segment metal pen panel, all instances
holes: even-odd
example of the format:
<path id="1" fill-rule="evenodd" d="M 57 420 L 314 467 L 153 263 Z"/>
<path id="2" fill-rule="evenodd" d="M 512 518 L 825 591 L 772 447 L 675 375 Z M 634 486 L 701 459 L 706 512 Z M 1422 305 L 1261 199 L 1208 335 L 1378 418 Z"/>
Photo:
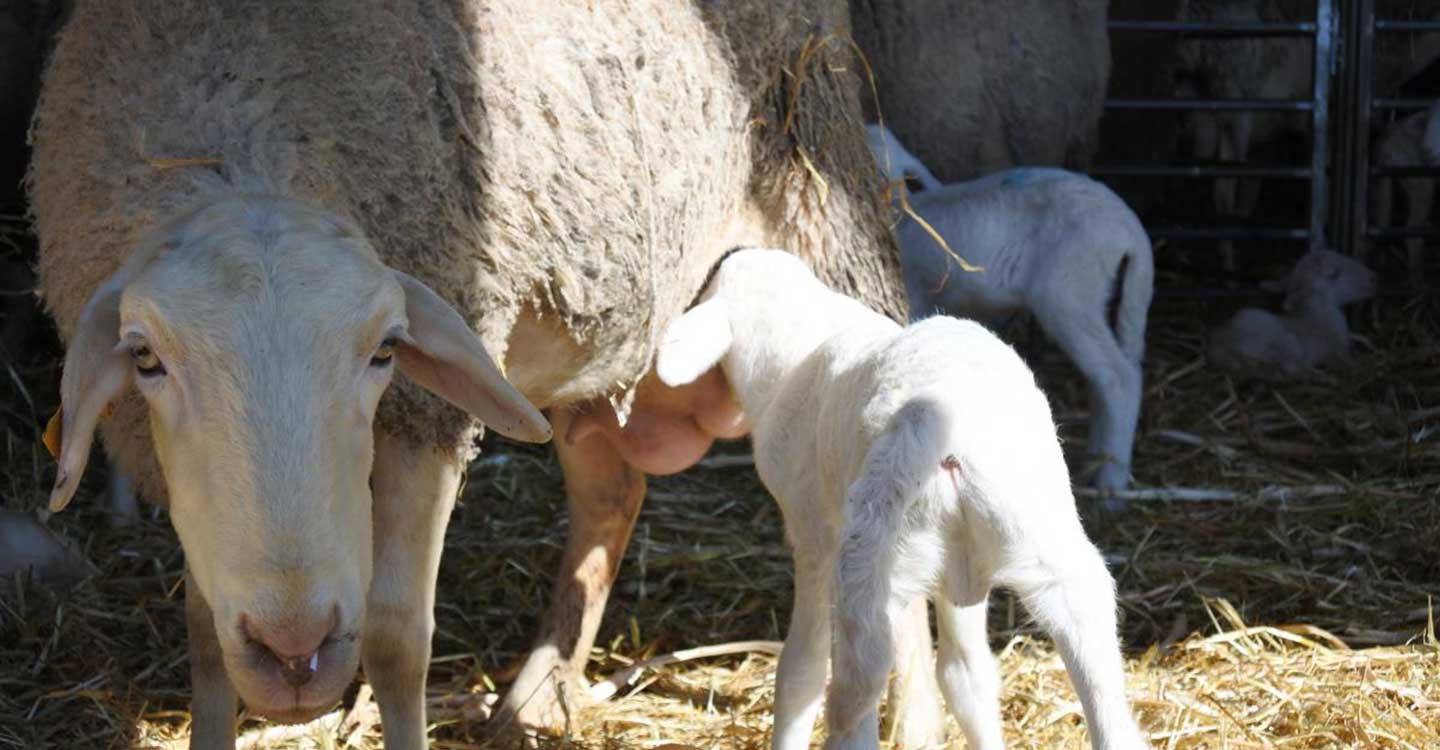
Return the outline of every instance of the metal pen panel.
<path id="1" fill-rule="evenodd" d="M 1319 0 L 1317 12 L 1314 57 L 1312 124 L 1313 122 L 1310 233 L 1310 247 L 1312 251 L 1324 248 L 1327 201 L 1329 197 L 1327 182 L 1327 162 L 1329 154 L 1329 108 L 1334 50 L 1334 25 L 1333 0 Z"/>

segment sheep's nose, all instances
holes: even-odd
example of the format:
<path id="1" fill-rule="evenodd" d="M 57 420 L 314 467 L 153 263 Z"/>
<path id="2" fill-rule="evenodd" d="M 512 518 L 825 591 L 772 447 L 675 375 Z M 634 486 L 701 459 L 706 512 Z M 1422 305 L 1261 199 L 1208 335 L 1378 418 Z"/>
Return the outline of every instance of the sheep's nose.
<path id="1" fill-rule="evenodd" d="M 320 666 L 320 651 L 337 624 L 336 612 L 327 618 L 315 618 L 299 623 L 290 623 L 285 626 L 269 626 L 242 615 L 241 624 L 244 634 L 279 665 L 281 676 L 287 684 L 297 688 L 307 684 L 318 671 Z"/>

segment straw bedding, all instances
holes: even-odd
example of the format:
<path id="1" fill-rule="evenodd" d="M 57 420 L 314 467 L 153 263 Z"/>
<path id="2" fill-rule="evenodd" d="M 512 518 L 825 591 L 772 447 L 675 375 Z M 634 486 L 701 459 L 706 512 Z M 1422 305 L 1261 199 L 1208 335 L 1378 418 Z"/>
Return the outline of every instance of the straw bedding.
<path id="1" fill-rule="evenodd" d="M 1199 360 L 1206 323 L 1228 313 L 1221 305 L 1159 301 L 1152 314 L 1143 424 L 1134 464 L 1141 494 L 1182 499 L 1138 500 L 1129 514 L 1095 532 L 1119 583 L 1131 696 L 1156 748 L 1440 748 L 1440 657 L 1430 603 L 1440 588 L 1440 443 L 1440 321 L 1433 298 L 1390 298 L 1356 310 L 1357 368 L 1316 382 L 1279 388 L 1237 384 L 1215 375 Z M 0 748 L 182 747 L 188 720 L 181 582 L 182 556 L 163 515 L 112 531 L 99 504 L 100 477 L 93 471 L 77 503 L 49 522 L 102 566 L 102 574 L 59 596 L 23 579 L 0 582 Z M 596 681 L 650 657 L 707 645 L 782 638 L 790 599 L 790 572 L 776 511 L 742 458 L 749 448 L 741 442 L 684 475 L 654 482 L 588 671 Z M 435 748 L 490 748 L 485 734 L 486 694 L 502 685 L 536 628 L 565 532 L 560 473 L 549 450 L 496 443 L 475 464 L 449 533 L 442 571 L 430 687 Z M 608 702 L 574 707 L 569 735 L 541 746 L 588 748 L 759 748 L 768 746 L 775 657 L 764 642 L 745 652 L 638 670 Z M 993 644 L 1001 655 L 1006 738 L 1013 748 L 1088 748 L 1078 704 L 1054 651 L 1006 595 L 993 598 Z M 51 468 L 34 435 L 55 400 L 55 350 L 52 342 L 8 354 L 0 397 L 6 424 L 0 490 L 10 507 L 39 508 Z M 378 715 L 366 689 L 357 686 L 338 710 L 307 727 L 281 728 L 246 719 L 244 748 L 381 748 Z M 1022 347 L 1052 398 L 1069 451 L 1083 456 L 1084 384 L 1063 358 L 1035 336 L 1022 336 Z M 31 241 L 17 219 L 0 221 L 0 253 Z"/>

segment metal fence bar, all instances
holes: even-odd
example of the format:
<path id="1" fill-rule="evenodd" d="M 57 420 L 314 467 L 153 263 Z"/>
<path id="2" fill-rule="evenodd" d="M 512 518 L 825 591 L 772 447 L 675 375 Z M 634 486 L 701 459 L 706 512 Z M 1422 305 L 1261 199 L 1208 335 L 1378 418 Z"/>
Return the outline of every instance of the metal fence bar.
<path id="1" fill-rule="evenodd" d="M 1112 20 L 1107 23 L 1108 30 L 1114 32 L 1156 32 L 1181 33 L 1189 36 L 1234 37 L 1314 36 L 1318 26 L 1312 22 L 1283 23 L 1206 21 L 1119 20 Z"/>
<path id="2" fill-rule="evenodd" d="M 1371 167 L 1368 174 L 1373 177 L 1440 177 L 1440 166 L 1430 166 L 1395 166 Z"/>
<path id="3" fill-rule="evenodd" d="M 1200 178 L 1211 177 L 1242 177 L 1309 179 L 1311 172 L 1309 166 L 1247 166 L 1223 164 L 1205 165 L 1162 164 L 1146 165 L 1132 165 L 1118 164 L 1091 167 L 1089 174 L 1097 176 L 1190 177 Z"/>
<path id="4" fill-rule="evenodd" d="M 1375 19 L 1373 29 L 1377 32 L 1431 32 L 1440 31 L 1440 21 L 1434 20 L 1409 20 L 1387 19 Z"/>
<path id="5" fill-rule="evenodd" d="M 1440 227 L 1433 225 L 1409 227 L 1402 226 L 1368 227 L 1366 234 L 1368 238 L 1378 240 L 1395 240 L 1418 237 L 1427 238 L 1440 237 Z"/>
<path id="6" fill-rule="evenodd" d="M 1309 111 L 1313 109 L 1313 102 L 1308 100 L 1272 100 L 1266 99 L 1248 100 L 1184 99 L 1106 99 L 1104 108 L 1117 110 L 1226 111 L 1258 111 L 1265 110 L 1288 111 Z"/>
<path id="7" fill-rule="evenodd" d="M 1402 98 L 1382 97 L 1372 99 L 1371 110 L 1418 110 L 1427 109 L 1434 103 L 1434 99 L 1416 98 Z"/>
<path id="8" fill-rule="evenodd" d="M 1325 226 L 1329 195 L 1327 181 L 1327 164 L 1329 156 L 1329 107 L 1332 66 L 1334 59 L 1334 0 L 1318 0 L 1314 53 L 1312 112 L 1312 149 L 1311 206 L 1309 233 L 1311 251 L 1322 249 L 1325 244 Z"/>
<path id="9" fill-rule="evenodd" d="M 1355 98 L 1350 108 L 1354 123 L 1352 150 L 1347 170 L 1339 176 L 1352 183 L 1348 248 L 1350 254 L 1363 256 L 1368 250 L 1369 221 L 1371 112 L 1374 99 L 1374 57 L 1376 20 L 1374 16 L 1374 0 L 1353 0 L 1357 16 L 1355 27 L 1357 37 L 1351 45 L 1349 60 L 1355 80 Z"/>
<path id="10" fill-rule="evenodd" d="M 1356 82 L 1352 70 L 1353 49 L 1357 38 L 1358 18 L 1354 4 L 1350 3 L 1340 9 L 1339 47 L 1341 51 L 1339 68 L 1337 101 L 1341 104 L 1335 112 L 1336 151 L 1332 184 L 1332 234 L 1338 246 L 1349 246 L 1356 233 L 1352 226 L 1353 222 L 1354 180 L 1345 178 L 1352 173 L 1353 154 L 1355 149 L 1355 119 L 1352 109 L 1343 104 L 1355 101 Z"/>

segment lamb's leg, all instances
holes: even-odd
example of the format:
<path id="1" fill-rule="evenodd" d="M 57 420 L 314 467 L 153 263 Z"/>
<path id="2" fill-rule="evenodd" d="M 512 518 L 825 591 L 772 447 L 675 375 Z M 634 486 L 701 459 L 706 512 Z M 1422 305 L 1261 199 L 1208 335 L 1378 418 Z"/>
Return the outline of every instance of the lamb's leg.
<path id="1" fill-rule="evenodd" d="M 803 750 L 807 748 L 824 692 L 831 634 L 831 611 L 830 591 L 834 568 L 829 563 L 809 559 L 796 552 L 795 594 L 791 621 L 777 669 L 772 749 L 777 750 Z"/>
<path id="2" fill-rule="evenodd" d="M 1236 178 L 1221 177 L 1215 180 L 1212 187 L 1212 198 L 1217 217 L 1223 222 L 1234 218 L 1237 199 L 1238 183 Z M 1235 160 L 1235 150 L 1232 117 L 1222 115 L 1217 157 L 1220 161 L 1230 162 Z M 1235 254 L 1233 241 L 1227 239 L 1220 242 L 1219 247 L 1223 270 L 1233 271 Z"/>
<path id="3" fill-rule="evenodd" d="M 966 737 L 968 750 L 1000 750 L 1004 746 L 999 703 L 1000 678 L 997 663 L 989 647 L 987 625 L 988 599 L 983 599 L 977 604 L 955 605 L 942 595 L 936 599 L 939 646 L 938 676 L 949 706 Z"/>
<path id="4" fill-rule="evenodd" d="M 1024 600 L 1027 609 L 1057 645 L 1083 707 L 1094 750 L 1140 750 L 1147 747 L 1131 713 L 1125 690 L 1125 675 L 1118 642 L 1114 585 L 1100 554 L 1076 523 L 1068 536 L 1038 553 L 1039 563 L 1009 582 Z"/>
<path id="5" fill-rule="evenodd" d="M 185 590 L 185 600 L 189 658 L 192 690 L 190 749 L 195 750 L 233 750 L 235 745 L 237 697 L 225 671 L 222 652 L 214 626 L 213 615 L 203 595 L 187 570 Z"/>
<path id="6" fill-rule="evenodd" d="M 132 480 L 113 461 L 109 461 L 105 501 L 109 524 L 113 528 L 120 528 L 128 526 L 136 521 L 139 516 L 138 503 Z"/>
<path id="7" fill-rule="evenodd" d="M 1371 224 L 1377 227 L 1387 228 L 1392 225 L 1395 203 L 1395 194 L 1396 180 L 1392 178 L 1377 178 L 1374 183 L 1374 187 L 1370 195 Z M 1367 237 L 1365 243 L 1367 252 L 1372 246 Z M 1391 166 L 1387 163 L 1383 162 L 1378 166 Z"/>
<path id="8" fill-rule="evenodd" d="M 893 737 L 895 746 L 909 750 L 944 745 L 946 730 L 934 665 L 928 603 L 926 597 L 916 597 L 906 609 L 895 640 L 895 665 L 886 700 L 887 714 L 881 728 L 882 736 Z"/>
<path id="9" fill-rule="evenodd" d="M 372 475 L 373 501 L 373 577 L 367 599 L 367 614 L 362 641 L 362 661 L 381 713 L 386 750 L 422 750 L 427 747 L 426 732 L 425 690 L 434 624 L 435 587 L 444 536 L 465 467 L 460 456 L 416 446 L 377 430 Z"/>
<path id="10" fill-rule="evenodd" d="M 1103 304 L 1097 302 L 1094 309 L 1076 309 L 1079 305 L 1055 304 L 1052 299 L 1037 296 L 1034 312 L 1042 327 L 1084 374 L 1090 385 L 1091 418 L 1087 448 L 1091 456 L 1102 462 L 1095 480 L 1096 487 L 1104 493 L 1122 489 L 1128 484 L 1134 436 L 1138 422 L 1142 393 L 1142 375 L 1139 365 L 1128 358 L 1118 344 L 1104 317 Z M 1125 503 L 1113 499 L 1102 499 L 1102 510 L 1107 513 L 1122 510 Z"/>
<path id="11" fill-rule="evenodd" d="M 564 440 L 554 441 L 565 480 L 570 526 L 566 547 L 537 643 L 531 652 L 492 723 L 502 729 L 514 726 L 550 731 L 563 730 L 569 712 L 585 698 L 578 686 L 580 675 L 596 635 L 607 598 L 645 494 L 645 474 L 627 465 L 608 440 L 584 440 L 571 445 Z M 555 435 L 567 435 L 574 415 L 558 410 L 550 415 Z"/>
<path id="12" fill-rule="evenodd" d="M 1407 211 L 1406 227 L 1411 229 L 1424 227 L 1429 224 L 1434 199 L 1435 185 L 1433 179 L 1423 178 L 1413 178 L 1402 181 L 1403 189 L 1406 195 Z M 1406 239 L 1407 255 L 1407 268 L 1412 286 L 1418 288 L 1424 286 L 1424 253 L 1425 239 L 1421 237 L 1412 237 Z"/>

